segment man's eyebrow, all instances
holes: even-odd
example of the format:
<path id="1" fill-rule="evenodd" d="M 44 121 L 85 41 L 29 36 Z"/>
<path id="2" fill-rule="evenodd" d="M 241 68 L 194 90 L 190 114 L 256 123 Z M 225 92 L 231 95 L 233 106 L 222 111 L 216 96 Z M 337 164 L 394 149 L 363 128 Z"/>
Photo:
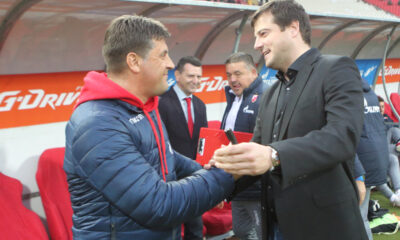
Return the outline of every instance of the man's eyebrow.
<path id="1" fill-rule="evenodd" d="M 265 27 L 261 29 L 256 32 L 256 34 L 259 34 L 263 31 L 270 31 L 270 29 Z"/>

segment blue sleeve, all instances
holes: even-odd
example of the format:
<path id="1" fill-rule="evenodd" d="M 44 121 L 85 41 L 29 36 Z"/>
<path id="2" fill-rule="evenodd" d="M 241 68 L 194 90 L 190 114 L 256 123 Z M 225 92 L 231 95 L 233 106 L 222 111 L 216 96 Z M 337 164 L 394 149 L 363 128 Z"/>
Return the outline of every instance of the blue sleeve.
<path id="1" fill-rule="evenodd" d="M 234 187 L 234 180 L 232 176 L 222 170 L 214 168 L 210 170 L 200 170 L 187 177 L 177 181 L 165 182 L 155 169 L 133 143 L 132 137 L 122 122 L 116 121 L 111 115 L 89 120 L 76 131 L 80 134 L 72 142 L 73 148 L 72 153 L 77 161 L 75 168 L 77 173 L 97 190 L 102 193 L 104 197 L 122 212 L 130 217 L 139 224 L 148 228 L 162 229 L 180 224 L 210 209 L 229 196 Z M 195 164 L 190 163 L 178 157 L 180 163 L 185 163 L 185 166 L 190 166 L 191 171 L 196 168 Z"/>
<path id="2" fill-rule="evenodd" d="M 174 153 L 176 161 L 175 165 L 175 169 L 177 176 L 178 180 L 179 179 L 186 177 L 190 175 L 194 172 L 198 170 L 202 169 L 201 165 L 199 164 L 195 161 L 191 159 L 186 157 L 175 151 L 174 152 Z"/>
<path id="3" fill-rule="evenodd" d="M 355 178 L 358 178 L 360 176 L 365 175 L 366 172 L 365 171 L 364 167 L 363 167 L 361 162 L 357 154 L 356 154 L 354 162 L 354 174 Z"/>

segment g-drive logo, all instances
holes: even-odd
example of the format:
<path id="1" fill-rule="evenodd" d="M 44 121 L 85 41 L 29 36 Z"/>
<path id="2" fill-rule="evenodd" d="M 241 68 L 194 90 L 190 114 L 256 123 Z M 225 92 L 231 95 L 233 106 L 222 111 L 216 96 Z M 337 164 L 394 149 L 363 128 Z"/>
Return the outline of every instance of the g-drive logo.
<path id="1" fill-rule="evenodd" d="M 44 108 L 48 106 L 55 110 L 56 110 L 56 107 L 70 105 L 76 101 L 79 96 L 80 92 L 80 87 L 77 87 L 76 91 L 72 92 L 65 92 L 57 94 L 53 93 L 47 93 L 42 89 L 31 89 L 27 91 L 31 94 L 20 95 L 21 90 L 0 92 L 0 112 L 5 112 L 10 111 L 16 108 L 18 110 L 23 110 L 39 108 Z"/>

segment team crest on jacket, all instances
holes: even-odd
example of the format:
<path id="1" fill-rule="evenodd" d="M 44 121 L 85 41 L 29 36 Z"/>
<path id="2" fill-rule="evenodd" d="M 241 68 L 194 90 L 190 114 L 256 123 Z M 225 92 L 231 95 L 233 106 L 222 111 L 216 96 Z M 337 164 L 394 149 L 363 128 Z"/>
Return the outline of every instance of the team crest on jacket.
<path id="1" fill-rule="evenodd" d="M 253 103 L 257 101 L 258 95 L 256 95 L 256 94 L 252 96 L 251 102 Z"/>

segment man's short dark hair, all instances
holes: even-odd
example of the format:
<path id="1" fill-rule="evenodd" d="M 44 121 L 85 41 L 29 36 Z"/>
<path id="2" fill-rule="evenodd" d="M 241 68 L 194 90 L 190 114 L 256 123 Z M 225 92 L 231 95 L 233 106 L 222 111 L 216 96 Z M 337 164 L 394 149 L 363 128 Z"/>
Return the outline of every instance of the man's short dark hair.
<path id="1" fill-rule="evenodd" d="M 107 68 L 107 72 L 121 73 L 126 67 L 126 57 L 129 52 L 134 52 L 143 58 L 146 58 L 148 53 L 153 47 L 153 40 L 162 40 L 168 38 L 170 34 L 164 25 L 159 21 L 149 18 L 133 15 L 124 15 L 114 19 L 106 30 L 102 52 Z"/>
<path id="2" fill-rule="evenodd" d="M 202 65 L 201 61 L 197 58 L 193 56 L 185 56 L 187 57 L 182 57 L 178 62 L 176 68 L 177 71 L 182 72 L 185 65 L 186 64 L 188 63 L 197 67 L 201 67 Z"/>
<path id="3" fill-rule="evenodd" d="M 385 102 L 383 98 L 381 96 L 377 96 L 379 102 Z"/>
<path id="4" fill-rule="evenodd" d="M 253 59 L 251 55 L 247 53 L 242 52 L 238 52 L 230 55 L 225 62 L 225 66 L 227 64 L 240 62 L 244 62 L 248 68 L 248 69 L 255 68 L 255 64 Z"/>
<path id="5" fill-rule="evenodd" d="M 294 21 L 298 21 L 301 35 L 304 42 L 311 46 L 311 26 L 310 22 L 309 17 L 302 5 L 298 4 L 293 0 L 277 0 L 268 2 L 263 5 L 252 15 L 251 25 L 254 29 L 254 24 L 261 15 L 268 12 L 271 13 L 274 18 L 274 23 L 278 25 L 282 31 Z"/>

